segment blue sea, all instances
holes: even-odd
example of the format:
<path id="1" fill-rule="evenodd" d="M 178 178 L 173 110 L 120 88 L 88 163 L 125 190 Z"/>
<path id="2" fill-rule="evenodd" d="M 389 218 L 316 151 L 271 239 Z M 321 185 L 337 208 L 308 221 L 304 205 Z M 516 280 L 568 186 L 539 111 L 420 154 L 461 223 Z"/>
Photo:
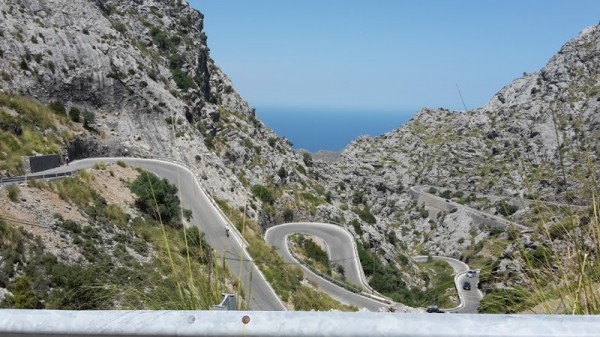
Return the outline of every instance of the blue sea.
<path id="1" fill-rule="evenodd" d="M 398 128 L 412 118 L 416 112 L 355 110 L 342 110 L 303 108 L 290 108 L 256 107 L 257 117 L 280 136 L 285 137 L 292 142 L 294 149 L 304 149 L 314 153 L 320 150 L 341 151 L 353 140 L 362 135 L 377 136 Z"/>

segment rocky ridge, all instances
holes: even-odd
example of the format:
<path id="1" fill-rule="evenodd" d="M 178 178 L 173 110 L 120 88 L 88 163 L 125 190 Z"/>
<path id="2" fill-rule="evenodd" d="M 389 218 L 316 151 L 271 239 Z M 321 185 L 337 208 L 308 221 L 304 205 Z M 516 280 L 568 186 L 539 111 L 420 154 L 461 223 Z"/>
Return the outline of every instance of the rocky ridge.
<path id="1" fill-rule="evenodd" d="M 231 82 L 210 57 L 206 36 L 203 30 L 203 15 L 185 1 L 147 0 L 112 1 L 108 0 L 78 0 L 67 3 L 52 0 L 32 1 L 23 0 L 15 3 L 0 3 L 0 88 L 9 92 L 34 97 L 44 103 L 60 101 L 69 109 L 74 107 L 91 111 L 95 114 L 93 126 L 96 136 L 76 140 L 65 149 L 71 159 L 101 155 L 129 155 L 176 160 L 194 168 L 206 183 L 205 187 L 216 197 L 239 208 L 254 200 L 247 189 L 254 184 L 278 181 L 277 171 L 284 166 L 304 166 L 301 156 L 294 153 L 288 143 L 256 119 L 254 110 L 236 92 Z M 260 202 L 255 200 L 256 205 L 249 209 L 250 216 L 257 219 Z"/>
<path id="2" fill-rule="evenodd" d="M 344 150 L 337 161 L 322 171 L 328 189 L 334 192 L 333 205 L 351 204 L 355 208 L 366 208 L 375 216 L 376 222 L 370 225 L 361 220 L 361 228 L 356 235 L 369 242 L 391 262 L 396 261 L 396 255 L 416 250 L 438 255 L 461 257 L 491 235 L 491 230 L 459 209 L 453 214 L 438 208 L 419 204 L 411 197 L 409 187 L 421 185 L 435 186 L 438 193 L 448 190 L 447 199 L 457 192 L 460 197 L 454 199 L 493 214 L 503 213 L 497 200 L 505 200 L 509 206 L 519 209 L 512 218 L 534 228 L 538 224 L 526 215 L 534 209 L 526 198 L 575 205 L 589 205 L 598 175 L 600 124 L 600 26 L 586 28 L 577 38 L 565 44 L 542 70 L 525 75 L 500 90 L 486 106 L 471 111 L 461 112 L 442 109 L 422 109 L 405 126 L 378 137 L 360 137 Z M 560 222 L 560 215 L 546 225 Z"/>

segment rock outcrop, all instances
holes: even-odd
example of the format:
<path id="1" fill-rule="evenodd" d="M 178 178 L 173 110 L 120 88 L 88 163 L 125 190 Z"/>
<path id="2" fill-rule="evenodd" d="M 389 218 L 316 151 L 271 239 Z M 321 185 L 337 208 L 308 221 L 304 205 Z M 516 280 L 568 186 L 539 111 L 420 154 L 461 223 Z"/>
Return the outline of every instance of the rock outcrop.
<path id="1" fill-rule="evenodd" d="M 203 15 L 184 1 L 158 0 L 78 0 L 66 2 L 50 0 L 0 2 L 0 89 L 35 98 L 44 103 L 61 102 L 68 109 L 75 108 L 87 112 L 86 123 L 98 135 L 90 139 L 78 138 L 63 151 L 74 159 L 88 156 L 109 155 L 130 155 L 177 160 L 195 168 L 208 190 L 216 197 L 238 208 L 253 200 L 248 187 L 259 183 L 266 184 L 282 166 L 304 165 L 300 156 L 294 153 L 288 143 L 276 135 L 257 119 L 254 111 L 236 92 L 231 82 L 210 57 L 206 35 L 203 31 Z M 249 208 L 251 217 L 258 219 L 257 206 Z M 244 187 L 239 176 L 244 176 Z"/>

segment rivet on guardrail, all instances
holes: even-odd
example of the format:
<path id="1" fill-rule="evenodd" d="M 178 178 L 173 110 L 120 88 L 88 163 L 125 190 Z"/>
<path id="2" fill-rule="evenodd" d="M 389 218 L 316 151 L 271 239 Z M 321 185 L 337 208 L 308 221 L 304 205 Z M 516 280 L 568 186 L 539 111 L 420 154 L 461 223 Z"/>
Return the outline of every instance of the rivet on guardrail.
<path id="1" fill-rule="evenodd" d="M 250 321 L 250 317 L 247 315 L 246 315 L 242 317 L 242 323 L 244 324 L 248 324 Z"/>
<path id="2" fill-rule="evenodd" d="M 189 324 L 193 324 L 195 322 L 196 318 L 194 315 L 190 315 L 188 318 L 188 322 Z"/>

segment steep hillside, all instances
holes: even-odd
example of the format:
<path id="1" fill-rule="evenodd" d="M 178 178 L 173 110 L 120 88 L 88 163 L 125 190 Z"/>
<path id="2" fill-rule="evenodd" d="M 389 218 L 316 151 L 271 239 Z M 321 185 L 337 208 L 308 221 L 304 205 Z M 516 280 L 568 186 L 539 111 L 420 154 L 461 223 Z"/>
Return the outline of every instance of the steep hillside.
<path id="1" fill-rule="evenodd" d="M 345 149 L 338 160 L 322 172 L 335 205 L 350 205 L 361 219 L 360 226 L 353 226 L 358 237 L 383 254 L 389 262 L 397 263 L 397 254 L 426 253 L 462 257 L 489 271 L 493 268 L 500 273 L 506 265 L 497 260 L 503 254 L 512 257 L 520 245 L 513 243 L 519 236 L 489 226 L 493 222 L 475 218 L 465 209 L 414 198 L 409 189 L 414 186 L 429 185 L 421 190 L 491 214 L 508 215 L 512 221 L 531 228 L 535 233 L 521 237 L 534 250 L 541 245 L 553 252 L 556 237 L 547 239 L 545 233 L 553 226 L 577 227 L 579 225 L 564 225 L 564 221 L 579 224 L 579 216 L 587 216 L 583 210 L 592 205 L 592 195 L 599 196 L 598 184 L 600 149 L 600 25 L 583 30 L 580 36 L 564 45 L 542 70 L 531 74 L 526 74 L 498 92 L 485 107 L 467 112 L 460 112 L 441 109 L 423 109 L 405 125 L 394 131 L 375 138 L 359 138 Z M 524 274 L 510 262 L 511 270 L 505 272 L 514 276 L 510 282 L 524 282 Z M 570 244 L 564 241 L 556 247 L 558 255 L 562 255 Z M 558 204 L 571 205 L 560 210 Z M 373 217 L 360 216 L 368 211 Z"/>
<path id="2" fill-rule="evenodd" d="M 30 309 L 36 308 L 84 310 L 88 309 L 207 309 L 219 302 L 222 292 L 237 291 L 222 271 L 210 273 L 214 268 L 221 269 L 213 260 L 203 236 L 198 230 L 187 230 L 187 243 L 182 228 L 174 221 L 164 226 L 138 208 L 138 197 L 129 190 L 141 173 L 122 164 L 110 166 L 99 164 L 94 169 L 81 172 L 75 176 L 49 183 L 31 180 L 27 185 L 0 187 L 0 254 L 0 307 L 7 308 Z M 143 175 L 141 181 L 148 181 Z M 195 279 L 192 285 L 189 279 Z M 173 200 L 178 200 L 175 194 Z"/>
<path id="3" fill-rule="evenodd" d="M 259 220 L 263 227 L 299 218 L 311 219 L 317 204 L 325 202 L 317 195 L 325 191 L 312 177 L 310 157 L 294 153 L 286 140 L 279 137 L 255 117 L 255 112 L 235 91 L 230 81 L 210 58 L 206 35 L 202 30 L 203 15 L 183 1 L 159 0 L 131 1 L 101 0 L 80 0 L 57 4 L 50 0 L 32 1 L 0 2 L 0 90 L 7 93 L 0 107 L 1 136 L 12 143 L 2 143 L 0 162 L 3 176 L 23 173 L 19 156 L 40 153 L 56 153 L 68 155 L 71 160 L 95 156 L 132 156 L 162 158 L 182 162 L 194 170 L 206 189 L 231 216 L 243 218 L 242 211 L 252 220 Z M 322 309 L 331 306 L 321 295 L 306 287 L 293 283 L 301 292 L 293 299 L 311 297 L 303 304 Z M 12 99 L 32 104 L 46 116 L 52 116 L 48 122 L 34 122 L 13 103 Z M 260 238 L 255 238 L 258 246 L 251 249 L 268 249 Z M 316 293 L 321 300 L 313 299 Z"/>
<path id="4" fill-rule="evenodd" d="M 71 108 L 91 112 L 85 122 L 96 132 L 90 136 L 83 135 L 60 147 L 72 159 L 92 156 L 123 155 L 171 159 L 185 162 L 189 166 L 194 167 L 206 182 L 205 186 L 212 194 L 236 207 L 251 203 L 248 214 L 255 219 L 262 213 L 267 222 L 273 223 L 275 218 L 281 219 L 283 210 L 271 208 L 261 211 L 261 201 L 253 198 L 250 189 L 255 185 L 278 185 L 293 183 L 295 189 L 306 185 L 308 168 L 300 155 L 295 154 L 286 140 L 278 137 L 255 117 L 255 112 L 236 92 L 231 83 L 210 57 L 206 36 L 203 30 L 203 14 L 189 7 L 186 1 L 165 0 L 127 1 L 105 0 L 79 0 L 58 4 L 50 0 L 34 1 L 0 2 L 0 88 L 11 93 L 33 97 L 44 103 L 61 102 L 68 112 Z M 303 213 L 291 202 L 297 214 Z"/>

